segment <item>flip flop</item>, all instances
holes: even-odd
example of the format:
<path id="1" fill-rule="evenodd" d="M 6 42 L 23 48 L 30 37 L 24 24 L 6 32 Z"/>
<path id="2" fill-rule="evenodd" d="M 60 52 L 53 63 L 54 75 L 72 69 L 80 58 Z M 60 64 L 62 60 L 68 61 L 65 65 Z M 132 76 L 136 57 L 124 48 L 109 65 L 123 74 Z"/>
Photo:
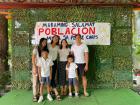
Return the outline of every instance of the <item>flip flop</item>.
<path id="1" fill-rule="evenodd" d="M 33 97 L 33 102 L 37 102 L 37 97 Z"/>
<path id="2" fill-rule="evenodd" d="M 85 98 L 86 97 L 89 97 L 89 93 L 85 92 L 87 93 L 84 93 Z"/>

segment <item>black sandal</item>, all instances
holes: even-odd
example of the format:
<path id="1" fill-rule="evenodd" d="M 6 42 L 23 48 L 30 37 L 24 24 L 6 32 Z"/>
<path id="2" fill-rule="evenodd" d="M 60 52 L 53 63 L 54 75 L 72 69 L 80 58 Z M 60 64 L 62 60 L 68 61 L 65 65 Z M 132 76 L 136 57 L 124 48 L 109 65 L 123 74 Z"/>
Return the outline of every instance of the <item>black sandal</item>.
<path id="1" fill-rule="evenodd" d="M 37 97 L 33 97 L 33 102 L 37 102 Z"/>
<path id="2" fill-rule="evenodd" d="M 56 100 L 61 101 L 62 100 L 60 96 L 58 94 L 56 97 Z"/>

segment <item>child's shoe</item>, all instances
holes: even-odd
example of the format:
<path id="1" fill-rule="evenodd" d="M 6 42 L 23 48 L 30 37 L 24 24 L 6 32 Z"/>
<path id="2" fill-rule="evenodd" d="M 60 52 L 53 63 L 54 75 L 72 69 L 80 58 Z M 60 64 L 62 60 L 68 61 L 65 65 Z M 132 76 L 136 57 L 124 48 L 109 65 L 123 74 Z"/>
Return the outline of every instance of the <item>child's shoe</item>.
<path id="1" fill-rule="evenodd" d="M 49 101 L 53 101 L 53 99 L 49 93 L 47 96 L 47 98 Z"/>
<path id="2" fill-rule="evenodd" d="M 69 93 L 69 97 L 72 97 L 72 93 Z"/>
<path id="3" fill-rule="evenodd" d="M 43 96 L 40 96 L 38 102 L 39 103 L 43 101 Z"/>
<path id="4" fill-rule="evenodd" d="M 75 93 L 75 96 L 78 97 L 79 97 L 78 93 Z"/>

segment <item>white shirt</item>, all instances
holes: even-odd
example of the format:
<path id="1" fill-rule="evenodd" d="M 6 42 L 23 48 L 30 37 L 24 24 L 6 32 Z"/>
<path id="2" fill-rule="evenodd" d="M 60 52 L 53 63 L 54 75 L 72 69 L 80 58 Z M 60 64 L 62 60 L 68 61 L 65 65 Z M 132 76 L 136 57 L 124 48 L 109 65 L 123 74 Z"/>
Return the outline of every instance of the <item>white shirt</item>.
<path id="1" fill-rule="evenodd" d="M 85 63 L 84 53 L 89 51 L 88 50 L 88 49 L 87 45 L 86 45 L 82 43 L 82 44 L 78 46 L 79 45 L 74 44 L 73 46 L 72 44 L 71 50 L 74 54 L 75 59 L 75 63 Z"/>
<path id="2" fill-rule="evenodd" d="M 35 62 L 36 65 L 40 57 L 39 56 L 38 49 L 36 47 L 33 49 L 33 53 L 32 51 L 33 55 L 37 56 L 36 57 Z"/>
<path id="3" fill-rule="evenodd" d="M 53 49 L 51 44 L 48 44 L 49 53 L 49 57 L 51 57 L 54 62 L 56 60 L 58 56 L 58 53 L 59 47 L 56 45 Z"/>
<path id="4" fill-rule="evenodd" d="M 68 78 L 75 78 L 76 76 L 76 70 L 78 67 L 75 63 L 71 63 L 68 69 L 66 66 L 66 70 L 68 70 Z"/>
<path id="5" fill-rule="evenodd" d="M 66 49 L 59 49 L 58 53 L 59 51 L 59 61 L 67 61 L 67 56 L 69 55 L 70 51 L 70 49 L 68 48 L 64 48 Z"/>
<path id="6" fill-rule="evenodd" d="M 40 67 L 41 67 L 41 77 L 49 77 L 50 75 L 50 66 L 54 65 L 53 64 L 52 60 L 49 58 L 48 58 L 45 60 L 42 56 L 39 60 L 37 65 Z"/>

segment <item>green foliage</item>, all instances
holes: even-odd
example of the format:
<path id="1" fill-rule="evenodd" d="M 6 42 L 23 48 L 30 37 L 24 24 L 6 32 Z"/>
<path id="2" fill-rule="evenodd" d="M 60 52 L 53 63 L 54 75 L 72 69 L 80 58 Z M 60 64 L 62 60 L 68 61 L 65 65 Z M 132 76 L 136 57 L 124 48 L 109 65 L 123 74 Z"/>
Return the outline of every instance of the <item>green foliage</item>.
<path id="1" fill-rule="evenodd" d="M 9 71 L 5 71 L 5 72 L 0 73 L 0 90 L 4 88 L 5 85 L 10 83 L 10 77 L 11 79 L 10 72 Z"/>
<path id="2" fill-rule="evenodd" d="M 28 78 L 32 75 L 28 72 L 31 71 L 31 53 L 32 45 L 30 45 L 30 41 L 31 37 L 34 33 L 34 28 L 37 21 L 57 21 L 74 22 L 72 21 L 81 22 L 107 22 L 111 23 L 111 45 L 109 46 L 89 46 L 89 52 L 90 50 L 89 57 L 90 55 L 89 61 L 89 65 L 88 80 L 91 85 L 94 81 L 94 84 L 99 88 L 107 88 L 105 87 L 111 88 L 128 87 L 132 86 L 131 81 L 130 81 L 132 77 L 129 75 L 131 75 L 132 63 L 131 54 L 132 36 L 131 29 L 132 11 L 131 7 L 111 7 L 99 8 L 95 8 L 91 6 L 88 7 L 84 6 L 71 6 L 67 7 L 56 7 L 44 9 L 15 9 L 11 11 L 15 14 L 13 14 L 13 31 L 14 29 L 12 36 L 12 68 L 13 72 L 12 77 L 12 84 L 14 88 L 18 88 L 18 89 L 22 88 L 26 89 L 30 88 L 31 84 L 30 78 Z M 15 21 L 18 21 L 21 25 L 19 28 L 15 28 Z M 127 75 L 119 75 L 125 73 L 122 71 L 126 71 L 125 74 Z M 122 78 L 124 79 L 119 79 Z"/>
<path id="3" fill-rule="evenodd" d="M 114 57 L 114 70 L 118 70 L 116 71 L 120 70 L 124 70 L 131 71 L 132 69 L 132 58 L 126 57 Z"/>
<path id="4" fill-rule="evenodd" d="M 120 28 L 118 28 L 114 30 L 113 29 L 112 36 L 112 40 L 113 46 L 114 44 L 117 45 L 132 45 L 132 38 L 131 27 L 126 27 L 128 28 L 122 27 L 124 28 L 123 30 L 121 26 Z M 128 31 L 128 29 L 129 29 L 129 30 Z"/>

